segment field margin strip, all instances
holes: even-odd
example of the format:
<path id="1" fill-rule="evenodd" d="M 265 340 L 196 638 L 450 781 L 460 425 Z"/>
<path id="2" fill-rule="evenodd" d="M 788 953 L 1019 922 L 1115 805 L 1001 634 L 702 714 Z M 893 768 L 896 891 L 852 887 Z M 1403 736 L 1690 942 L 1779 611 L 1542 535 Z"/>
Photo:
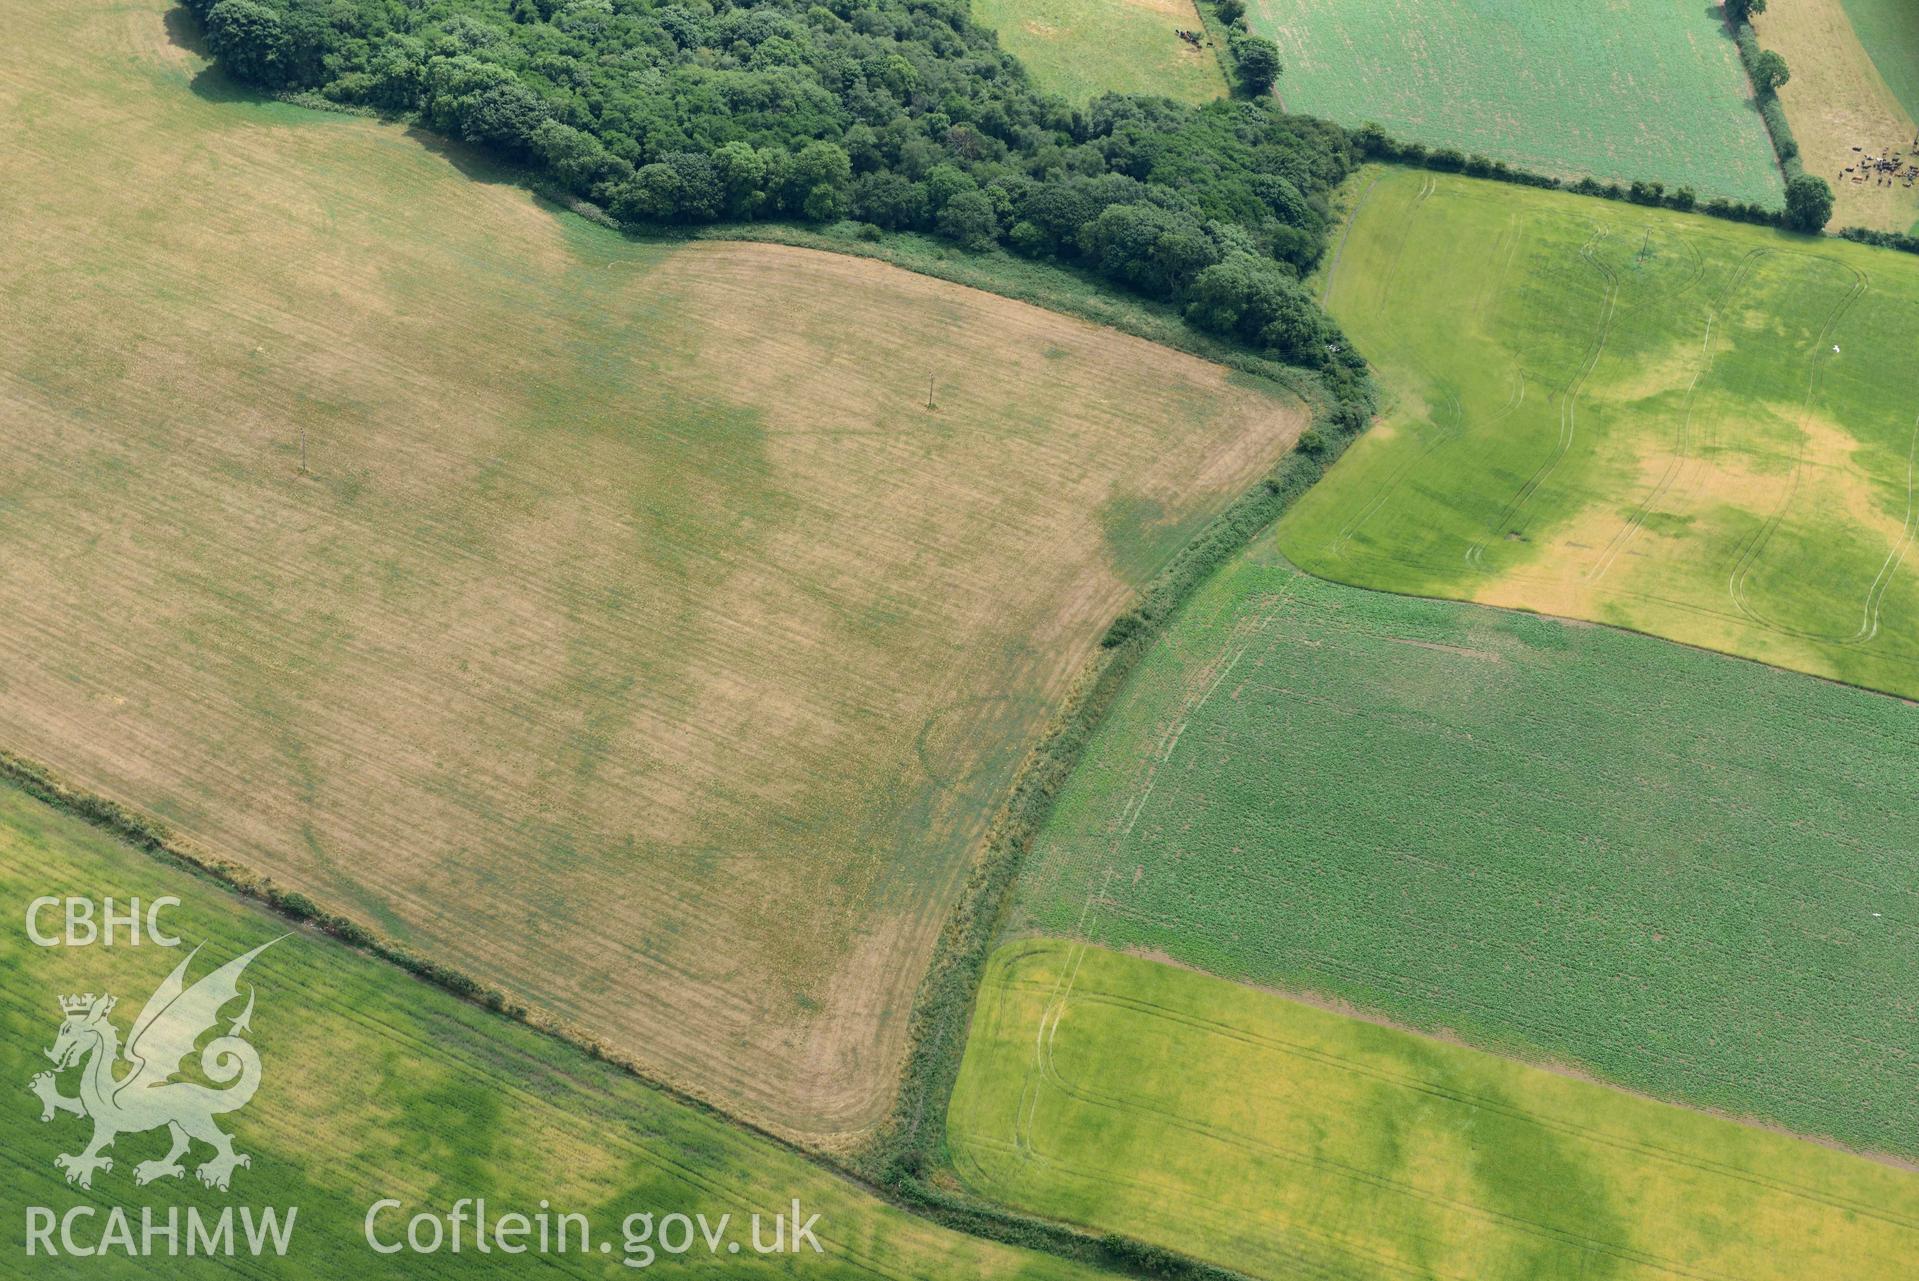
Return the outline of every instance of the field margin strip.
<path id="1" fill-rule="evenodd" d="M 1000 1206 L 962 1191 L 952 1172 L 944 1126 L 980 987 L 1019 872 L 1062 789 L 1138 664 L 1200 585 L 1277 521 L 1325 472 L 1372 421 L 1375 390 L 1368 379 L 1317 380 L 1313 423 L 1268 475 L 1198 534 L 1109 626 L 1098 649 L 1077 674 L 1063 703 L 1030 749 L 975 859 L 965 888 L 944 929 L 916 1000 L 909 1035 L 909 1051 L 893 1115 L 855 1162 L 862 1174 L 945 1225 L 1015 1244 L 1057 1252 L 1072 1242 L 1095 1242 L 1107 1260 L 1157 1276 L 1230 1281 L 1244 1274 L 1117 1236 L 1091 1237 L 1081 1229 Z"/>

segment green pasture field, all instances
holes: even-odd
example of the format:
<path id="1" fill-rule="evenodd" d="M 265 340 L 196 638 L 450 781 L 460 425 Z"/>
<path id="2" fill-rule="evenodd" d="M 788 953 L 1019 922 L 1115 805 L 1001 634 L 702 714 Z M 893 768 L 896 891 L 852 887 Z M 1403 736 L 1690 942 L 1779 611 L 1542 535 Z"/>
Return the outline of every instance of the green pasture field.
<path id="1" fill-rule="evenodd" d="M 1389 389 L 1390 412 L 1280 524 L 1280 547 L 1301 568 L 1355 585 L 1494 603 L 1611 623 L 1905 695 L 1919 695 L 1919 558 L 1911 554 L 1919 457 L 1919 258 L 1662 211 L 1403 170 L 1361 174 L 1352 217 L 1331 269 L 1327 303 Z"/>
<path id="2" fill-rule="evenodd" d="M 1140 1236 L 1263 1277 L 1441 1277 L 1493 1281 L 1794 1281 L 1815 1277 L 1875 1281 L 1906 1277 L 1919 1244 L 1919 1175 L 1776 1133 L 1672 1106 L 1146 959 L 1045 938 L 1005 943 L 990 962 L 948 1123 L 949 1147 L 958 1176 L 974 1192 L 1073 1223 Z"/>
<path id="3" fill-rule="evenodd" d="M 248 98 L 208 66 L 187 13 L 163 0 L 0 1 L 11 36 L 0 50 L 0 117 L 19 124 L 0 195 L 0 311 L 9 317 L 0 389 L 0 744 L 166 824 L 201 853 L 241 864 L 645 1062 L 650 1070 L 795 1137 L 845 1145 L 883 1117 L 898 1075 L 913 992 L 975 848 L 1026 747 L 1108 622 L 1192 534 L 1272 466 L 1304 424 L 1302 405 L 1275 385 L 1105 328 L 868 260 L 762 243 L 638 243 L 544 204 L 472 155 L 412 129 Z"/>
<path id="4" fill-rule="evenodd" d="M 1919 761 L 1919 719 L 1904 701 L 1621 631 L 1477 606 L 1368 592 L 1299 573 L 1267 540 L 1202 589 L 1145 659 L 1060 797 L 1023 874 L 1012 927 L 1170 957 L 1226 977 L 1318 994 L 1499 1052 L 1570 1066 L 1638 1091 L 1910 1157 L 1919 1153 L 1919 1010 L 1909 996 L 1919 933 L 1919 815 L 1908 802 Z"/>
<path id="5" fill-rule="evenodd" d="M 395 969 L 286 922 L 202 879 L 167 867 L 11 789 L 0 786 L 0 958 L 7 980 L 0 1002 L 0 1074 L 11 1094 L 0 1120 L 0 1194 L 10 1221 L 0 1274 L 39 1277 L 443 1278 L 519 1274 L 596 1277 L 654 1275 L 831 1277 L 970 1276 L 1033 1279 L 1089 1275 L 1074 1265 L 955 1234 L 905 1214 L 787 1149 L 680 1102 L 555 1040 L 456 999 Z M 240 991 L 254 995 L 250 1040 L 260 1053 L 261 1081 L 249 1104 L 218 1121 L 252 1163 L 233 1172 L 227 1193 L 203 1188 L 192 1173 L 211 1149 L 191 1148 L 183 1177 L 136 1185 L 135 1166 L 165 1154 L 164 1133 L 123 1134 L 85 1191 L 67 1184 L 53 1159 L 85 1147 L 92 1123 L 62 1112 L 46 1123 L 27 1083 L 44 1069 L 62 1019 L 61 995 L 111 993 L 121 1002 L 111 1018 L 124 1038 L 150 992 L 197 946 L 187 981 L 278 937 L 247 969 Z M 231 1258 L 26 1257 L 22 1215 L 29 1205 L 65 1212 L 92 1205 L 97 1217 L 78 1223 L 81 1245 L 96 1242 L 112 1207 L 125 1207 L 137 1234 L 142 1206 L 216 1218 L 224 1207 L 298 1208 L 286 1257 Z M 463 1252 L 376 1254 L 364 1241 L 364 1218 L 377 1200 L 396 1199 L 374 1222 L 383 1245 L 403 1239 L 407 1219 L 420 1211 L 444 1216 L 461 1197 L 485 1197 L 489 1215 L 579 1212 L 592 1232 L 589 1250 L 505 1258 L 475 1252 L 469 1216 Z M 112 897 L 123 912 L 129 899 L 179 898 L 158 919 L 182 946 L 129 945 L 123 926 L 113 947 L 35 947 L 23 930 L 29 902 L 40 897 Z M 645 1252 L 626 1243 L 627 1216 L 732 1215 L 740 1252 L 657 1254 L 649 1272 L 623 1266 Z M 774 1211 L 799 1198 L 822 1249 L 764 1258 L 752 1251 L 751 1214 L 762 1214 L 761 1244 L 772 1244 Z M 56 1077 L 61 1095 L 76 1095 L 82 1066 Z M 36 923 L 58 934 L 61 913 L 54 909 Z M 222 1013 L 220 1032 L 242 1011 L 237 1001 Z"/>
<path id="6" fill-rule="evenodd" d="M 1287 107 L 1352 125 L 1375 121 L 1396 137 L 1487 156 L 1557 176 L 1658 180 L 1670 187 L 1689 186 L 1700 194 L 1778 206 L 1784 183 L 1732 40 L 1704 3 L 1558 0 L 1248 0 L 1250 29 L 1276 41 L 1285 69 L 1277 88 Z"/>
<path id="7" fill-rule="evenodd" d="M 1021 59 L 1041 87 L 1081 106 L 1105 92 L 1162 96 L 1197 104 L 1227 96 L 1228 89 L 1215 47 L 1194 47 L 1175 34 L 1178 29 L 1202 30 L 1202 23 L 1191 0 L 973 0 L 974 19 L 997 32 L 1001 47 Z"/>
<path id="8" fill-rule="evenodd" d="M 1844 10 L 1860 40 L 1881 76 L 1899 100 L 1909 117 L 1919 121 L 1919 11 L 1906 0 L 1841 0 Z"/>

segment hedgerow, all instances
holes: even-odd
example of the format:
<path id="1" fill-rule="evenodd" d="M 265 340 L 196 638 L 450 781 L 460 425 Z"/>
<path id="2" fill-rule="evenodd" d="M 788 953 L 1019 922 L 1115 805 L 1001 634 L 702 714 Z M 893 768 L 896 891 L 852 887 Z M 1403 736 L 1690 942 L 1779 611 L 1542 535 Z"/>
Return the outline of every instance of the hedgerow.
<path id="1" fill-rule="evenodd" d="M 1734 37 L 1741 61 L 1755 93 L 1755 100 L 1766 126 L 1783 172 L 1789 181 L 1803 172 L 1800 150 L 1775 90 L 1764 81 L 1759 65 L 1764 52 L 1749 21 L 1739 20 L 1734 23 Z"/>
<path id="2" fill-rule="evenodd" d="M 1054 802 L 1129 675 L 1197 587 L 1280 517 L 1337 459 L 1370 422 L 1375 406 L 1373 383 L 1364 374 L 1336 369 L 1317 381 L 1314 423 L 1268 476 L 1224 512 L 1151 583 L 1135 605 L 1116 619 L 1047 730 L 1028 756 L 981 850 L 960 901 L 945 928 L 915 1003 L 908 1059 L 893 1116 L 858 1161 L 863 1175 L 950 1226 L 1154 1275 L 1212 1281 L 1238 1274 L 1119 1238 L 1096 1240 L 1073 1229 L 981 1202 L 946 1179 L 945 1109 L 958 1074 L 975 995 L 1014 882 Z"/>
<path id="3" fill-rule="evenodd" d="M 1530 171 L 1476 154 L 1463 156 L 1453 149 L 1430 149 L 1420 143 L 1396 140 L 1376 124 L 1368 123 L 1353 132 L 1353 139 L 1367 159 L 1395 163 L 1545 189 L 1563 189 L 1571 193 L 1707 215 L 1729 221 L 1813 231 L 1824 221 L 1809 227 L 1791 217 L 1790 207 L 1779 209 L 1717 197 L 1702 202 L 1689 186 L 1669 190 L 1657 181 L 1610 182 L 1605 184 L 1587 176 L 1569 184 L 1553 176 Z M 1824 185 L 1823 181 L 1801 173 L 1793 182 Z"/>

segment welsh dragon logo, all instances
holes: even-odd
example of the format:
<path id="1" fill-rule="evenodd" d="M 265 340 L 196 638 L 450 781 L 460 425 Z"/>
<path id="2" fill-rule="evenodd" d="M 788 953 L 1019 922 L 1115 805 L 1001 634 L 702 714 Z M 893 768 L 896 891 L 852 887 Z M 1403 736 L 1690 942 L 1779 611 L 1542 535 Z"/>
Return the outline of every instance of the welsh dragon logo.
<path id="1" fill-rule="evenodd" d="M 250 1166 L 250 1156 L 234 1152 L 231 1137 L 215 1126 L 215 1117 L 240 1109 L 253 1097 L 262 1076 L 258 1051 L 245 1039 L 255 1003 L 251 986 L 242 1012 L 199 1052 L 199 1068 L 215 1086 L 175 1080 L 202 1036 L 217 1025 L 221 1009 L 239 997 L 239 980 L 248 965 L 276 939 L 240 956 L 188 986 L 184 976 L 199 948 L 190 953 L 147 1000 L 121 1049 L 118 1031 L 108 1019 L 117 1001 L 112 995 L 79 995 L 60 998 L 63 1020 L 55 1043 L 45 1054 L 56 1066 L 33 1077 L 29 1088 L 41 1099 L 43 1123 L 62 1111 L 93 1120 L 93 1138 L 80 1154 L 55 1157 L 68 1182 L 87 1189 L 96 1170 L 111 1172 L 113 1161 L 102 1153 L 120 1136 L 166 1127 L 172 1144 L 164 1158 L 140 1162 L 133 1172 L 138 1185 L 185 1174 L 180 1161 L 195 1140 L 214 1148 L 214 1155 L 194 1171 L 201 1184 L 226 1191 L 235 1167 Z M 58 1093 L 57 1074 L 83 1063 L 77 1097 Z"/>

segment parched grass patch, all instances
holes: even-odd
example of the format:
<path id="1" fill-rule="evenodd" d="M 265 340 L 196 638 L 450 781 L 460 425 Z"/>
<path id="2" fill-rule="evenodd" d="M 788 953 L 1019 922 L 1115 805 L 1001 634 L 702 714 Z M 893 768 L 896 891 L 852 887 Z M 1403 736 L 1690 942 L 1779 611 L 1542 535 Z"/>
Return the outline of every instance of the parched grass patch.
<path id="1" fill-rule="evenodd" d="M 1178 37 L 1177 30 L 1203 31 L 1193 0 L 972 0 L 975 20 L 997 32 L 1001 47 L 1020 58 L 1041 88 L 1081 105 L 1106 92 L 1163 96 L 1198 105 L 1228 95 L 1218 50 L 1207 44 L 1196 46 Z"/>
<path id="2" fill-rule="evenodd" d="M 250 867 L 782 1131 L 827 1140 L 859 1132 L 883 1114 L 897 1074 L 914 987 L 974 846 L 1032 734 L 1112 615 L 1195 531 L 1274 464 L 1304 422 L 1300 403 L 1271 384 L 1085 323 L 871 262 L 770 245 L 642 246 L 546 208 L 465 153 L 391 126 L 244 99 L 208 68 L 162 0 L 20 8 L 0 64 L 0 108 L 26 128 L 9 164 L 0 306 L 15 317 L 0 385 L 0 743 L 167 825 L 206 853 Z"/>
<path id="3" fill-rule="evenodd" d="M 1919 1013 L 1906 995 L 1919 934 L 1919 826 L 1907 781 L 1919 766 L 1919 722 L 1906 702 L 1626 632 L 1484 607 L 1363 591 L 1300 573 L 1267 542 L 1242 556 L 1200 591 L 1144 660 L 1069 782 L 1022 875 L 1012 927 L 1168 957 L 1230 978 L 1319 994 L 1487 1049 L 1570 1066 L 1655 1097 L 1702 1106 L 1909 1158 L 1919 1154 Z"/>
<path id="4" fill-rule="evenodd" d="M 126 1209 L 138 1240 L 143 1206 L 164 1224 L 170 1211 L 216 1220 L 224 1209 L 296 1211 L 286 1257 L 167 1258 L 167 1240 L 157 1239 L 158 1257 L 27 1257 L 18 1219 L 8 1246 L 12 1275 L 211 1278 L 442 1278 L 513 1275 L 610 1278 L 640 1274 L 626 1259 L 689 1275 L 1080 1277 L 1074 1265 L 954 1234 L 900 1212 L 789 1150 L 661 1093 L 558 1042 L 457 1000 L 394 969 L 286 922 L 200 878 L 167 867 L 0 785 L 0 962 L 9 978 L 0 1001 L 0 1069 L 16 1095 L 0 1117 L 0 1194 L 11 1208 L 94 1206 L 93 1218 L 76 1220 L 80 1242 L 94 1244 L 112 1208 Z M 234 1171 L 227 1193 L 203 1188 L 192 1172 L 212 1149 L 190 1149 L 182 1178 L 137 1185 L 135 1166 L 166 1153 L 164 1132 L 121 1135 L 86 1192 L 67 1186 L 53 1158 L 85 1147 L 92 1124 L 63 1112 L 45 1124 L 25 1084 L 44 1069 L 63 1015 L 56 999 L 71 993 L 113 994 L 121 1001 L 111 1019 L 124 1037 L 151 991 L 197 946 L 188 982 L 278 936 L 244 974 L 255 1003 L 248 1038 L 260 1053 L 260 1084 L 249 1104 L 217 1121 L 252 1164 Z M 469 1205 L 461 1252 L 375 1254 L 364 1238 L 367 1211 L 385 1197 L 402 1203 L 380 1211 L 373 1228 L 383 1245 L 402 1241 L 412 1214 L 448 1215 L 461 1198 L 486 1198 L 490 1222 L 511 1213 L 585 1216 L 588 1247 L 507 1256 L 476 1252 Z M 97 900 L 111 894 L 117 909 L 177 896 L 158 919 L 182 946 L 127 945 L 124 925 L 115 947 L 45 948 L 30 944 L 21 926 L 33 898 L 72 895 Z M 672 1213 L 730 1219 L 718 1256 L 661 1252 L 657 1224 Z M 789 1215 L 797 1197 L 822 1248 L 763 1258 L 752 1250 L 751 1215 L 761 1215 L 761 1244 L 772 1244 L 774 1213 Z M 56 1077 L 62 1096 L 78 1092 L 78 1068 Z M 58 932 L 59 909 L 43 912 L 40 926 Z M 654 1216 L 645 1240 L 631 1214 Z M 242 1009 L 237 1000 L 219 1022 L 222 1033 Z"/>
<path id="5" fill-rule="evenodd" d="M 1919 338 L 1919 261 L 1907 255 L 1662 211 L 1401 170 L 1366 176 L 1326 292 L 1330 309 L 1376 367 L 1396 402 L 1379 430 L 1362 439 L 1280 525 L 1280 546 L 1302 568 L 1357 585 L 1515 606 L 1620 625 L 1909 696 L 1919 694 L 1919 503 L 1919 398 L 1910 356 Z"/>
<path id="6" fill-rule="evenodd" d="M 1732 40 L 1706 4 L 1682 0 L 1306 0 L 1249 0 L 1250 29 L 1277 42 L 1285 68 L 1277 89 L 1289 108 L 1355 126 L 1371 120 L 1404 139 L 1481 154 L 1553 175 L 1627 181 L 1641 179 L 1694 188 L 1699 194 L 1777 206 L 1784 184 Z"/>
<path id="7" fill-rule="evenodd" d="M 1122 1231 L 1223 1262 L 1256 1276 L 1576 1278 L 1646 1281 L 1676 1277 L 1777 1281 L 1807 1277 L 1902 1278 L 1919 1243 L 1919 1175 L 1760 1129 L 1642 1099 L 1584 1081 L 1136 957 L 1047 938 L 1005 943 L 990 964 L 948 1125 L 955 1170 L 972 1191 L 1064 1220 Z"/>

